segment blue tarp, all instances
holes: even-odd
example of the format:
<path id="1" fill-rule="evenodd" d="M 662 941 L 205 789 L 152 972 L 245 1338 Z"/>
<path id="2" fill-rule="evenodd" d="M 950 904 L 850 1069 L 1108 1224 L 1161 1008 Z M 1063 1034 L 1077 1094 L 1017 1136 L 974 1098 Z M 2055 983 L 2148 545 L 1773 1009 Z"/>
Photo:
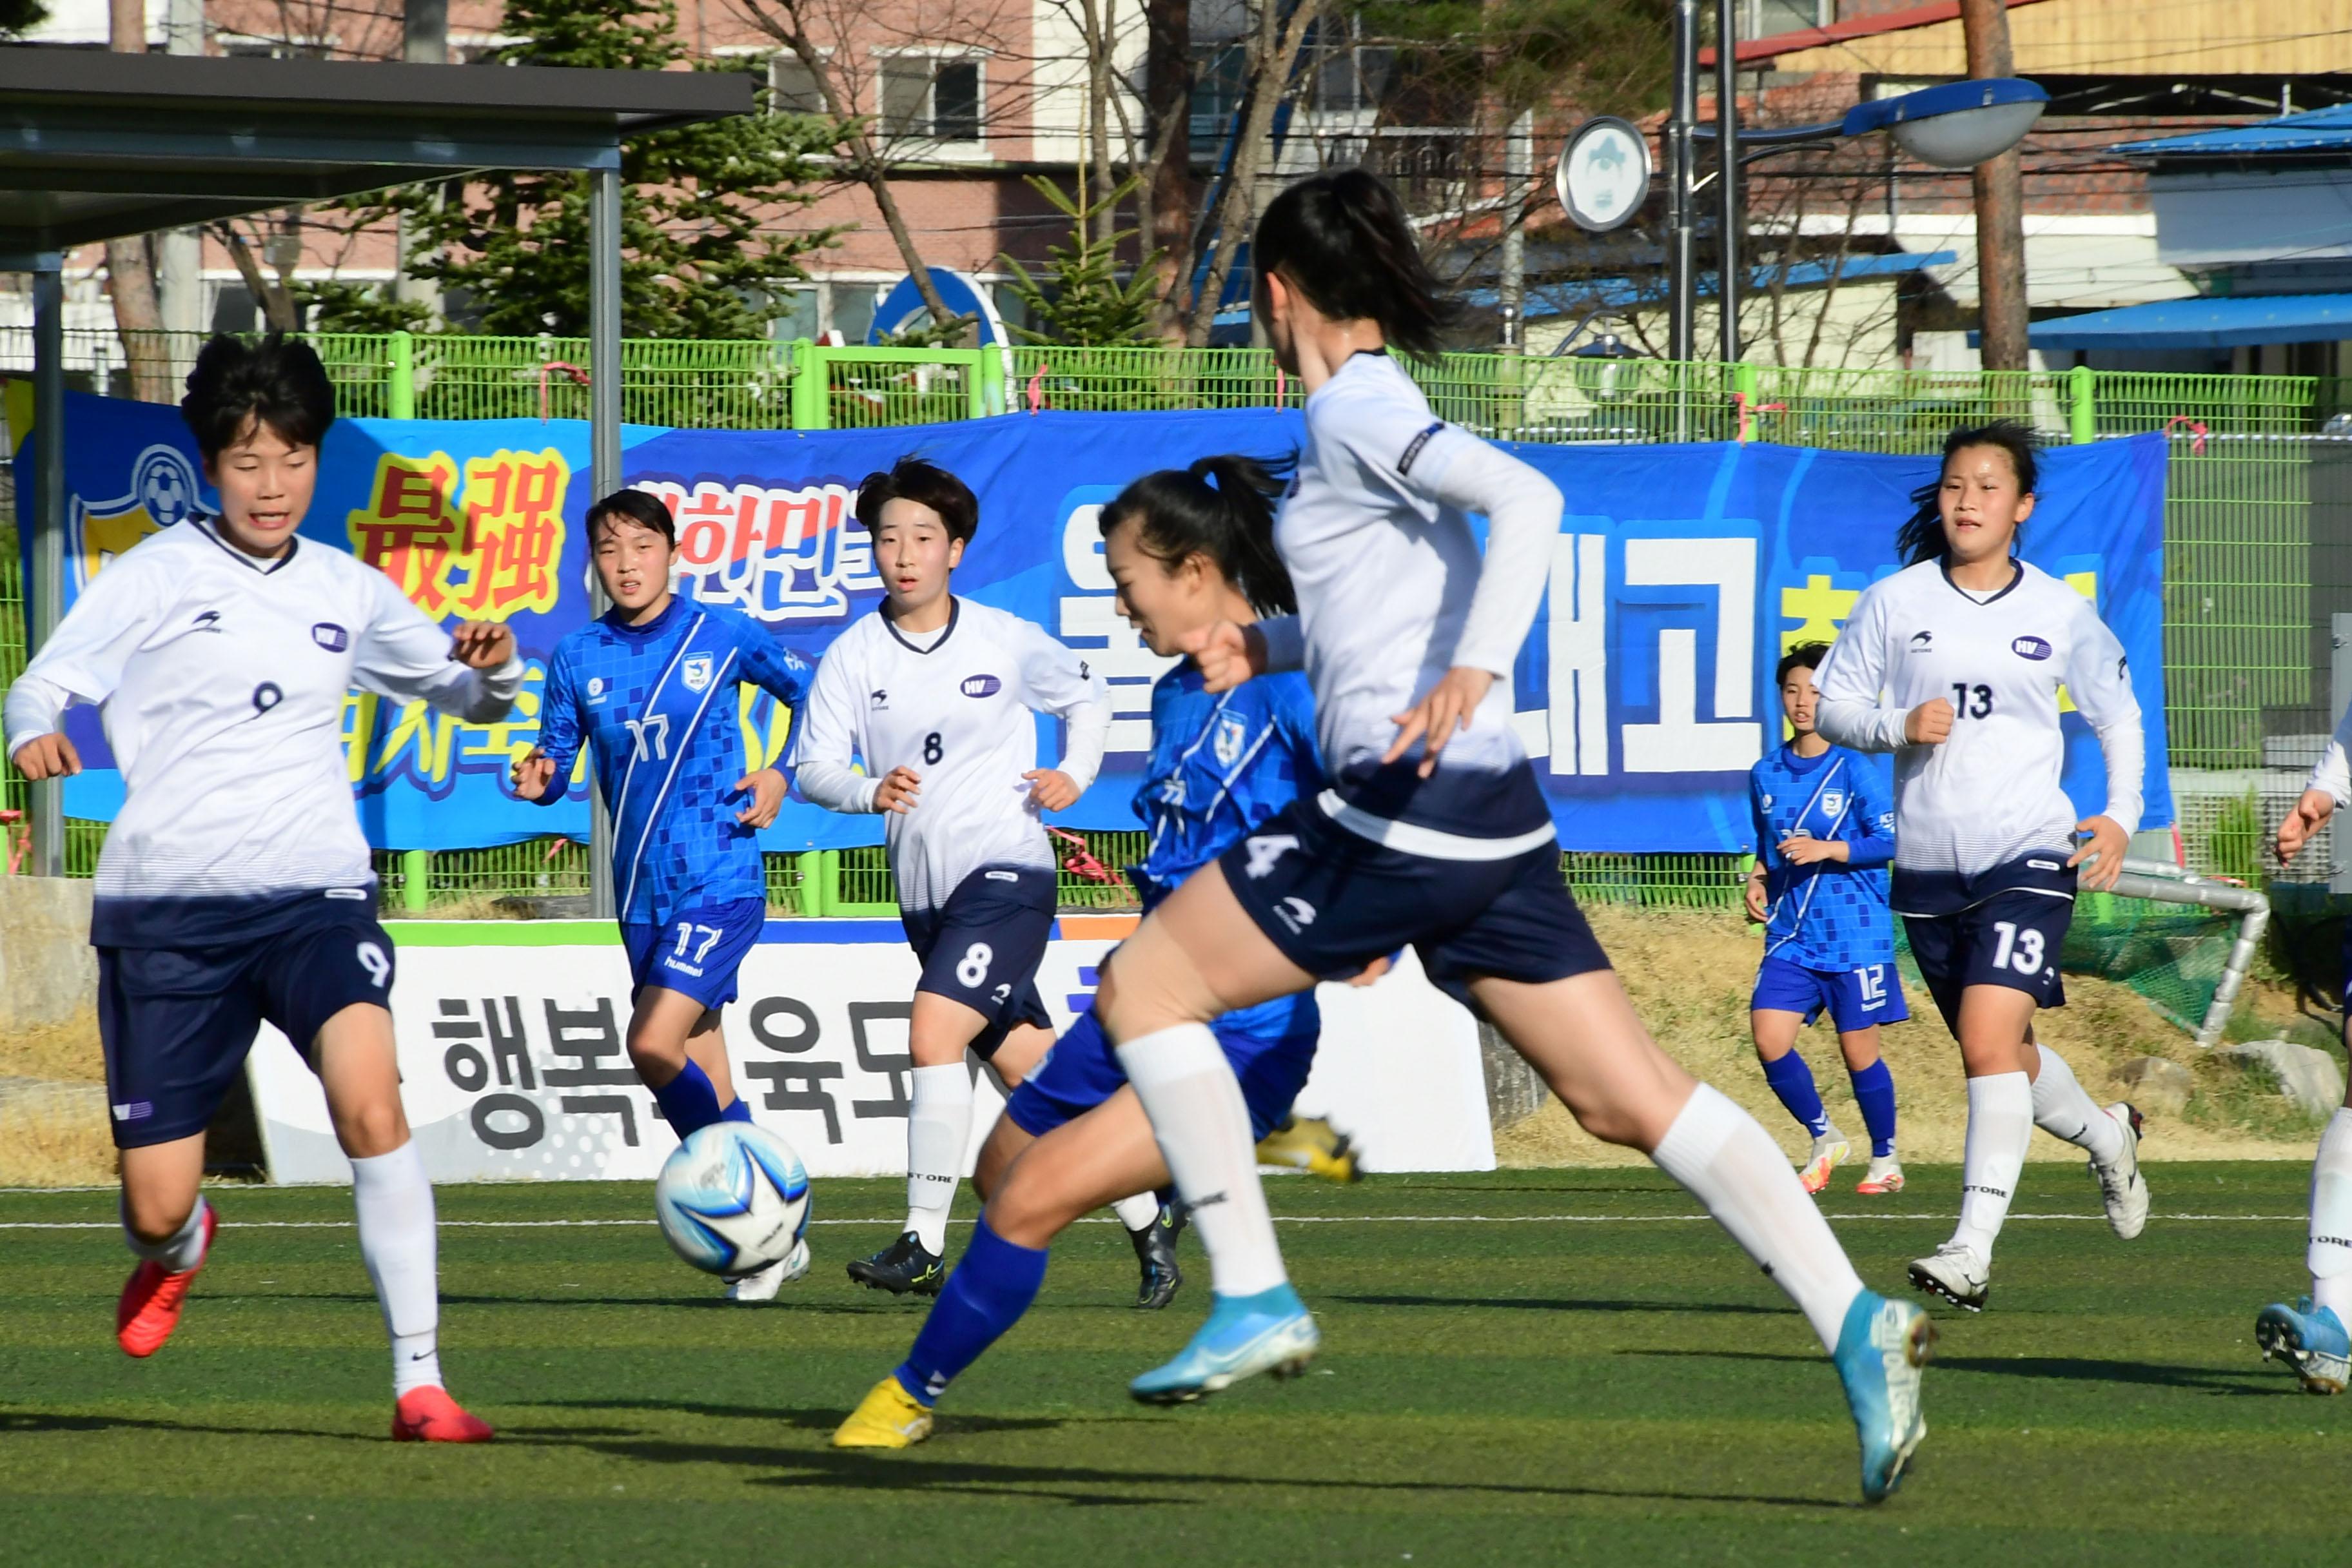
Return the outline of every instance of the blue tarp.
<path id="1" fill-rule="evenodd" d="M 2034 347 L 2125 350 L 2211 348 L 2352 339 L 2352 293 L 2200 298 L 2148 303 L 2038 322 L 2030 328 L 2030 342 Z"/>
<path id="2" fill-rule="evenodd" d="M 2110 149 L 2120 153 L 2169 157 L 2189 155 L 2242 156 L 2352 150 L 2352 103 L 2248 124 L 2173 137 L 2125 142 Z"/>

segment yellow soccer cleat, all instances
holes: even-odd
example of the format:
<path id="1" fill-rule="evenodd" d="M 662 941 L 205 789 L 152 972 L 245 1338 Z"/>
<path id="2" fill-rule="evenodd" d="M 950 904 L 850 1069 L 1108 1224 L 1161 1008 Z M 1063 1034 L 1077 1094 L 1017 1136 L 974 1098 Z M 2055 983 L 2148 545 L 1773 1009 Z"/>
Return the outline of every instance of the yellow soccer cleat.
<path id="1" fill-rule="evenodd" d="M 1260 1164 L 1295 1169 L 1341 1184 L 1355 1182 L 1360 1176 L 1350 1138 L 1322 1118 L 1293 1118 L 1278 1125 L 1257 1145 L 1256 1157 Z"/>
<path id="2" fill-rule="evenodd" d="M 1844 1137 L 1832 1126 L 1827 1134 L 1814 1139 L 1807 1162 L 1799 1170 L 1801 1184 L 1808 1194 L 1818 1195 L 1827 1185 L 1835 1168 L 1850 1157 L 1851 1148 Z"/>
<path id="3" fill-rule="evenodd" d="M 905 1391 L 894 1374 L 878 1382 L 832 1436 L 831 1446 L 837 1448 L 904 1449 L 925 1440 L 934 1428 L 933 1412 Z"/>

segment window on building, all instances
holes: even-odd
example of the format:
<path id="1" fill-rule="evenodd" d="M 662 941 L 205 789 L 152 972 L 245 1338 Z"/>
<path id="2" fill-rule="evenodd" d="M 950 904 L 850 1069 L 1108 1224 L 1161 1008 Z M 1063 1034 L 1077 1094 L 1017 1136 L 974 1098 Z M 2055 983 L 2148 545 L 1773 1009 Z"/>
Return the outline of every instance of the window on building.
<path id="1" fill-rule="evenodd" d="M 820 115 L 825 112 L 824 95 L 814 75 L 800 58 L 792 53 L 779 53 L 770 58 L 769 75 L 772 110 L 778 113 Z"/>
<path id="2" fill-rule="evenodd" d="M 945 143 L 969 143 L 982 141 L 982 65 L 978 60 L 927 56 L 896 56 L 884 58 L 880 71 L 880 114 L 885 135 L 893 138 L 924 138 Z"/>
<path id="3" fill-rule="evenodd" d="M 1191 135 L 1196 143 L 1223 137 L 1235 116 L 1240 112 L 1246 77 L 1246 47 L 1239 42 L 1193 45 L 1194 82 L 1190 101 Z"/>

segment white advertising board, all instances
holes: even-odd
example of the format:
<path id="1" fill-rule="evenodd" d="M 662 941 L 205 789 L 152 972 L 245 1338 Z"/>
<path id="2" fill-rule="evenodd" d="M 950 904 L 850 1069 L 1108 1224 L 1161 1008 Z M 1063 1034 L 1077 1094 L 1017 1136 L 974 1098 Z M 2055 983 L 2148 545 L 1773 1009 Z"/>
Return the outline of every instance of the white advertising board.
<path id="1" fill-rule="evenodd" d="M 520 927 L 509 922 L 410 927 L 394 923 L 398 962 L 392 999 L 407 1116 L 435 1181 L 651 1179 L 677 1142 L 629 1065 L 623 1044 L 629 1010 L 627 963 L 607 924 Z M 919 967 L 895 921 L 773 921 L 740 970 L 740 998 L 723 1013 L 735 1084 L 759 1121 L 788 1138 L 815 1177 L 904 1174 L 908 1084 L 908 1016 Z M 1467 1012 L 1429 984 L 1409 953 L 1398 970 L 1370 988 L 1323 986 L 1324 1042 L 1297 1111 L 1328 1117 L 1357 1138 L 1369 1171 L 1490 1170 L 1493 1152 L 1475 1026 Z M 272 1181 L 290 1184 L 349 1182 L 319 1085 L 281 1034 L 265 1026 L 248 1068 Z M 1121 921 L 1068 921 L 1043 960 L 1038 983 L 1061 1027 L 1085 1008 Z M 971 1152 L 976 1153 L 1003 1101 L 982 1073 Z"/>

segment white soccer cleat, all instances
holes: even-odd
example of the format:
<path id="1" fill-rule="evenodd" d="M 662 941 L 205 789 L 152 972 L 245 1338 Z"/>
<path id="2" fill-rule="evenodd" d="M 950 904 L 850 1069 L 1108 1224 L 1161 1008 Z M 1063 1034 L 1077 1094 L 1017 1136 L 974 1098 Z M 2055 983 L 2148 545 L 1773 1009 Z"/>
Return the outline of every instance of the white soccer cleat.
<path id="1" fill-rule="evenodd" d="M 1909 1265 L 1908 1277 L 1914 1285 L 1972 1312 L 1983 1310 L 1989 1296 L 1990 1260 L 1959 1243 L 1947 1242 L 1929 1257 L 1915 1260 Z"/>
<path id="2" fill-rule="evenodd" d="M 2150 1211 L 2150 1195 L 2136 1154 L 2141 1135 L 2142 1117 L 2128 1102 L 2117 1102 L 2105 1108 L 2105 1113 L 2120 1124 L 2125 1135 L 2123 1152 L 2115 1162 L 2104 1164 L 2093 1158 L 2088 1169 L 2102 1186 L 2106 1215 L 2116 1237 L 2128 1241 L 2143 1232 Z"/>
<path id="3" fill-rule="evenodd" d="M 730 1282 L 726 1299 L 738 1302 L 757 1303 L 774 1300 L 782 1285 L 797 1280 L 807 1274 L 811 1266 L 811 1257 L 807 1242 L 803 1238 L 786 1258 L 769 1267 Z"/>
<path id="4" fill-rule="evenodd" d="M 1799 1170 L 1801 1185 L 1808 1194 L 1818 1194 L 1826 1187 L 1835 1168 L 1851 1157 L 1851 1145 L 1841 1131 L 1832 1124 L 1825 1133 L 1814 1139 L 1807 1161 Z"/>

